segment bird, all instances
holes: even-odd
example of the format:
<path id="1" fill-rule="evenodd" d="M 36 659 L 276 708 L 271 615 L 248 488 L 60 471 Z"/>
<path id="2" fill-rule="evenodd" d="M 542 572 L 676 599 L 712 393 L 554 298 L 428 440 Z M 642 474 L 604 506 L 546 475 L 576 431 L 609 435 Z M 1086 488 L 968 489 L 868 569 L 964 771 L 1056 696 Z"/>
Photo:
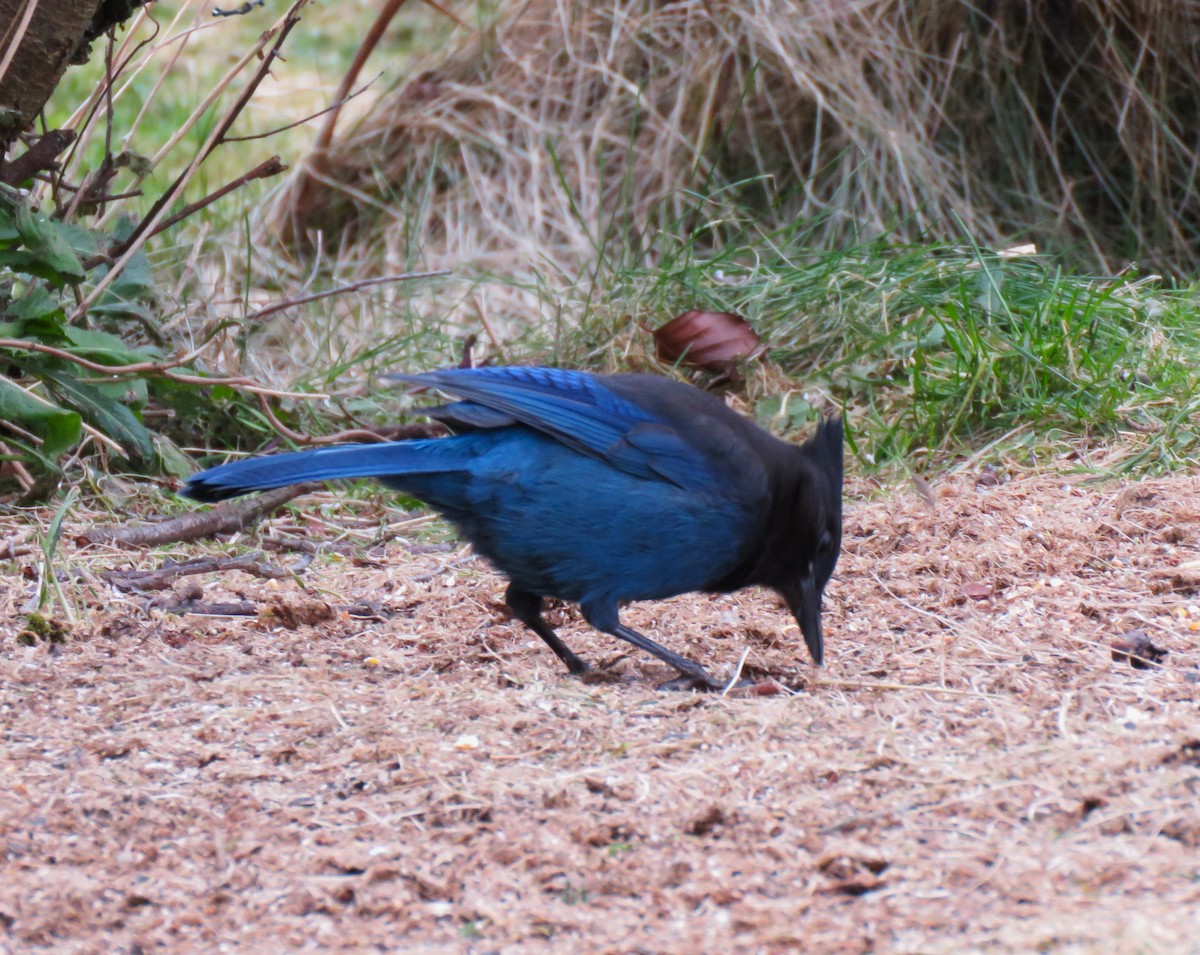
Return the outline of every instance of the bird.
<path id="1" fill-rule="evenodd" d="M 842 540 L 843 428 L 841 417 L 822 418 L 813 436 L 800 445 L 781 440 L 729 408 L 719 397 L 686 383 L 655 374 L 603 374 L 536 366 L 486 366 L 392 375 L 388 378 L 453 395 L 459 400 L 423 412 L 447 426 L 450 436 L 367 444 L 338 445 L 244 459 L 196 473 L 181 492 L 198 502 L 214 502 L 248 493 L 315 481 L 368 477 L 426 503 L 450 520 L 468 542 L 510 581 L 504 599 L 513 616 L 543 640 L 574 676 L 592 669 L 561 640 L 542 615 L 546 598 L 575 602 L 590 626 L 653 655 L 680 674 L 662 686 L 707 690 L 726 687 L 698 662 L 676 653 L 620 622 L 622 603 L 663 599 L 689 592 L 730 593 L 755 584 L 776 591 L 794 615 L 815 666 L 823 666 L 822 598 L 837 563 Z"/>

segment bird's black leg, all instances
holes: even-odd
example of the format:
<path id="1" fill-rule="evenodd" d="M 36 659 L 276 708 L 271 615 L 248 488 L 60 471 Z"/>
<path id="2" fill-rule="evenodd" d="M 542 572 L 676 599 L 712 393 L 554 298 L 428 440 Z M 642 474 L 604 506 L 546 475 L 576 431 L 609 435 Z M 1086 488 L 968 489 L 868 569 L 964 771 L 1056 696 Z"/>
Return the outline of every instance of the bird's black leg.
<path id="1" fill-rule="evenodd" d="M 677 670 L 683 679 L 679 681 L 671 681 L 663 686 L 674 688 L 724 689 L 725 684 L 711 676 L 703 666 L 668 649 L 620 623 L 615 605 L 584 604 L 581 608 L 585 617 L 592 626 L 601 631 L 617 637 L 651 654 Z"/>
<path id="2" fill-rule="evenodd" d="M 541 616 L 542 600 L 540 596 L 520 589 L 511 583 L 507 589 L 505 599 L 508 606 L 516 618 L 536 633 L 564 663 L 572 675 L 578 675 L 589 671 L 591 667 L 565 645 Z"/>

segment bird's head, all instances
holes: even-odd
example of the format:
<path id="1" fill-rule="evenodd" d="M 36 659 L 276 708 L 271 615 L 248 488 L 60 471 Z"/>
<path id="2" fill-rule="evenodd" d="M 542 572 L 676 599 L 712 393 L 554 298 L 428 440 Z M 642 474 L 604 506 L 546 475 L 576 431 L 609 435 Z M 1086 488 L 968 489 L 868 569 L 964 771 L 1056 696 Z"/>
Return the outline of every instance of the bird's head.
<path id="1" fill-rule="evenodd" d="M 807 646 L 816 665 L 823 665 L 824 648 L 821 614 L 823 592 L 835 568 L 840 552 L 842 532 L 843 430 L 841 419 L 822 420 L 815 435 L 798 449 L 797 487 L 792 500 L 792 511 L 785 534 L 789 539 L 785 542 L 792 556 L 785 576 L 775 582 L 774 587 L 783 597 L 801 629 Z"/>

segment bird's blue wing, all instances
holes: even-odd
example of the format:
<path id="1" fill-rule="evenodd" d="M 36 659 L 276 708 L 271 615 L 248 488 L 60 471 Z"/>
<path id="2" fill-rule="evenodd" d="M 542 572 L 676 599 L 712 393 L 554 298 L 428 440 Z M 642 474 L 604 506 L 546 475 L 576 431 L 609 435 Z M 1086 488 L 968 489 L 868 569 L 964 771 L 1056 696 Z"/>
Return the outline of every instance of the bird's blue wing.
<path id="1" fill-rule="evenodd" d="M 517 419 L 511 415 L 479 403 L 468 401 L 461 401 L 424 410 L 424 414 L 457 429 L 487 429 L 507 427 L 518 423 Z"/>
<path id="2" fill-rule="evenodd" d="M 537 367 L 485 367 L 388 376 L 395 379 L 430 386 L 458 395 L 471 404 L 491 409 L 551 436 L 570 448 L 597 457 L 630 475 L 665 481 L 690 490 L 715 490 L 715 478 L 704 454 L 649 407 L 645 407 L 612 392 L 600 377 L 583 372 Z"/>

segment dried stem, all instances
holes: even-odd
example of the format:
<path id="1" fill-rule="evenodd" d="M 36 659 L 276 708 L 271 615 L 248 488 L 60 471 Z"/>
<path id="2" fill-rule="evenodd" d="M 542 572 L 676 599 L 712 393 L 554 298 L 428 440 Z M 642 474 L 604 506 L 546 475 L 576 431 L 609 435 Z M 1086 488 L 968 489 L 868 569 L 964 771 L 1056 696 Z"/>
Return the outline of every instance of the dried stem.
<path id="1" fill-rule="evenodd" d="M 96 526 L 85 531 L 76 538 L 83 543 L 112 544 L 133 547 L 149 547 L 185 541 L 192 541 L 240 531 L 268 515 L 292 499 L 312 489 L 313 485 L 297 485 L 268 491 L 246 500 L 224 502 L 206 511 L 192 512 L 170 520 L 147 525 L 130 525 Z"/>
<path id="2" fill-rule="evenodd" d="M 33 351 L 66 360 L 86 369 L 102 373 L 110 377 L 134 375 L 152 375 L 183 383 L 208 386 L 225 385 L 256 394 L 310 400 L 328 400 L 329 394 L 289 392 L 264 387 L 243 376 L 213 377 L 172 373 L 170 369 L 195 359 L 196 351 L 163 363 L 145 362 L 119 366 L 103 365 L 63 350 L 36 342 L 17 339 L 0 339 L 0 348 Z"/>
<path id="3" fill-rule="evenodd" d="M 162 221 L 149 232 L 147 238 L 158 235 L 214 202 L 252 181 L 279 174 L 287 169 L 278 156 L 273 156 L 247 172 L 201 199 L 187 205 L 180 211 Z M 112 246 L 108 253 L 93 256 L 83 262 L 83 269 L 88 270 L 122 255 L 130 244 L 129 240 Z M 106 201 L 117 197 L 107 196 Z"/>
<path id="4" fill-rule="evenodd" d="M 269 316 L 289 308 L 341 294 L 379 285 L 418 279 L 442 276 L 450 274 L 450 270 L 444 269 L 424 272 L 406 273 L 358 280 L 331 289 L 279 301 L 266 306 L 247 317 L 244 321 L 248 324 L 261 321 Z"/>

